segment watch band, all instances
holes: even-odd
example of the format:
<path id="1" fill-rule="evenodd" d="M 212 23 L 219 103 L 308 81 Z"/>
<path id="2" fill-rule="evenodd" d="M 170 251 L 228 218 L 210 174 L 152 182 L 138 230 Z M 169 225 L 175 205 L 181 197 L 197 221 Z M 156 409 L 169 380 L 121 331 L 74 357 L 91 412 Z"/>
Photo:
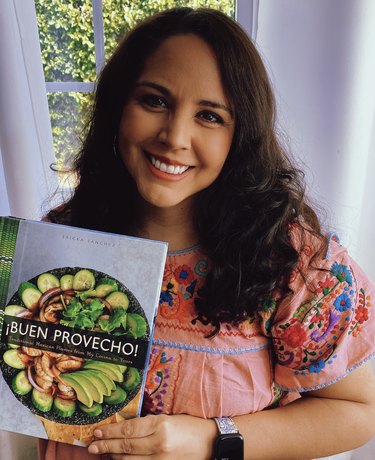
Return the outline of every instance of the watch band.
<path id="1" fill-rule="evenodd" d="M 239 433 L 239 431 L 231 417 L 215 417 L 214 419 L 217 425 L 220 434 L 232 434 Z"/>

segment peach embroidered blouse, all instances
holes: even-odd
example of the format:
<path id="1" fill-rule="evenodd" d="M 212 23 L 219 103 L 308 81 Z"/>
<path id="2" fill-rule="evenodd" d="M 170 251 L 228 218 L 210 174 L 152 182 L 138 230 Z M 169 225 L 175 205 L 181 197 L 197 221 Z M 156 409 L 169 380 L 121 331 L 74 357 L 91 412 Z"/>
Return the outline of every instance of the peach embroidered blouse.
<path id="1" fill-rule="evenodd" d="M 185 413 L 204 418 L 225 415 L 235 416 L 260 411 L 271 406 L 286 404 L 300 397 L 301 392 L 323 388 L 338 381 L 375 354 L 375 313 L 373 305 L 375 287 L 334 237 L 330 237 L 327 253 L 313 259 L 319 241 L 310 236 L 311 241 L 305 241 L 300 255 L 299 270 L 294 270 L 290 278 L 291 295 L 279 301 L 277 295 L 264 297 L 259 304 L 256 316 L 235 325 L 222 325 L 218 334 L 210 339 L 204 338 L 213 328 L 195 320 L 194 301 L 209 269 L 209 263 L 203 250 L 198 246 L 186 250 L 169 253 L 165 270 L 159 308 L 157 316 L 146 384 L 147 402 L 151 412 L 172 414 Z M 45 456 L 46 460 L 74 459 L 70 452 L 76 448 L 49 442 L 50 453 Z M 296 231 L 293 237 L 297 246 L 297 236 Z M 88 455 L 91 460 L 96 456 Z"/>

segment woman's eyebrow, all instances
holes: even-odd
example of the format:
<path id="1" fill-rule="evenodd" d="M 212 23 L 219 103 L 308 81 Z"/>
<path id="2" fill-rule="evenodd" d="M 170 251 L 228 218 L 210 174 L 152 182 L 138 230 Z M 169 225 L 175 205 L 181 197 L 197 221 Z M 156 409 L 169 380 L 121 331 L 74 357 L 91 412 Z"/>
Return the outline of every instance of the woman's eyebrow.
<path id="1" fill-rule="evenodd" d="M 171 96 L 171 91 L 167 88 L 154 82 L 146 80 L 141 80 L 143 81 L 138 82 L 136 86 L 138 87 L 141 86 L 145 86 L 150 87 L 157 90 L 158 91 L 162 94 L 169 97 Z M 207 100 L 202 100 L 197 104 L 199 105 L 212 108 L 226 110 L 224 111 L 228 112 L 231 117 L 233 117 L 233 112 L 230 108 L 223 104 L 218 102 Z"/>
<path id="2" fill-rule="evenodd" d="M 171 96 L 171 92 L 166 88 L 163 86 L 158 84 L 151 81 L 146 80 L 142 80 L 136 84 L 137 87 L 141 86 L 145 86 L 150 87 L 157 90 L 158 91 L 162 94 L 166 96 Z"/>
<path id="3" fill-rule="evenodd" d="M 199 102 L 199 106 L 200 105 L 212 108 L 221 109 L 227 111 L 232 118 L 233 116 L 233 112 L 231 109 L 224 105 L 224 104 L 208 100 L 202 100 Z"/>

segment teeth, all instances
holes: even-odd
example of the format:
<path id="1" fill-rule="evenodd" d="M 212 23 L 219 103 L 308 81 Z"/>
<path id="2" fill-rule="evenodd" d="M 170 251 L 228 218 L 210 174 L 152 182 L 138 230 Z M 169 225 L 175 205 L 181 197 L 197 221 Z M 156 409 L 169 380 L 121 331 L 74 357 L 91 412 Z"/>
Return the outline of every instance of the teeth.
<path id="1" fill-rule="evenodd" d="M 169 174 L 174 174 L 176 175 L 181 174 L 186 171 L 189 167 L 190 166 L 180 166 L 168 165 L 165 163 L 161 162 L 157 159 L 151 155 L 150 156 L 151 162 L 155 168 L 159 169 L 160 170 Z"/>

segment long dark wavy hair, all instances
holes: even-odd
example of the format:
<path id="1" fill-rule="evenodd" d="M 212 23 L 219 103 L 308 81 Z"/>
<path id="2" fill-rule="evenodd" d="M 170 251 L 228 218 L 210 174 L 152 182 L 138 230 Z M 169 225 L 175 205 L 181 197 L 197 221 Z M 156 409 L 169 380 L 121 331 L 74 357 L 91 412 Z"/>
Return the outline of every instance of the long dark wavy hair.
<path id="1" fill-rule="evenodd" d="M 274 95 L 263 62 L 251 40 L 237 23 L 219 11 L 208 9 L 175 8 L 155 15 L 139 24 L 122 41 L 100 75 L 96 89 L 94 107 L 82 148 L 73 166 L 78 182 L 73 195 L 66 203 L 49 212 L 47 218 L 53 222 L 117 233 L 132 234 L 137 233 L 136 188 L 133 180 L 113 151 L 123 108 L 148 58 L 164 40 L 173 35 L 194 33 L 205 41 L 214 51 L 220 68 L 224 87 L 235 113 L 235 131 L 230 151 L 221 173 L 215 182 L 196 196 L 194 221 L 201 243 L 207 252 L 211 262 L 211 268 L 196 304 L 197 316 L 217 326 L 222 322 L 233 322 L 253 314 L 258 307 L 259 299 L 277 289 L 284 294 L 288 293 L 288 275 L 297 263 L 299 250 L 291 244 L 290 225 L 296 224 L 306 231 L 321 235 L 320 225 L 316 214 L 305 198 L 303 176 L 286 155 L 276 135 Z"/>

